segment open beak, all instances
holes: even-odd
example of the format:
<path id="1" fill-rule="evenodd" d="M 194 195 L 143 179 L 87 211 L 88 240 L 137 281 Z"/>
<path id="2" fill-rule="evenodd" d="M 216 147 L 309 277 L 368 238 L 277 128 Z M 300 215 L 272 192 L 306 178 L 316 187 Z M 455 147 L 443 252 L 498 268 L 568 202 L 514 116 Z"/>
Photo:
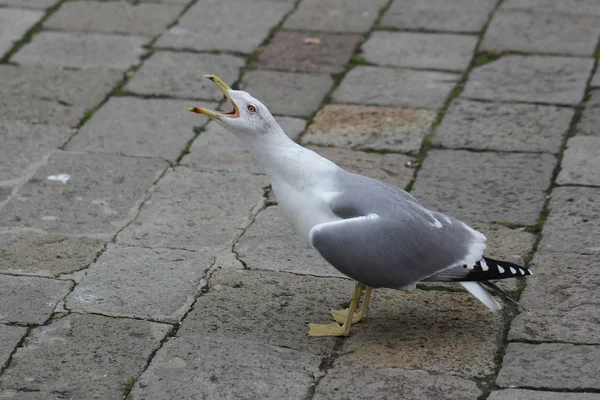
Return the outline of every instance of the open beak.
<path id="1" fill-rule="evenodd" d="M 189 108 L 188 111 L 200 114 L 204 114 L 211 118 L 216 119 L 221 119 L 222 117 L 235 118 L 239 118 L 239 110 L 228 91 L 233 90 L 218 77 L 214 75 L 205 75 L 204 77 L 214 82 L 228 100 L 232 103 L 233 107 L 232 111 L 223 113 L 218 111 L 201 108 L 197 107 Z"/>

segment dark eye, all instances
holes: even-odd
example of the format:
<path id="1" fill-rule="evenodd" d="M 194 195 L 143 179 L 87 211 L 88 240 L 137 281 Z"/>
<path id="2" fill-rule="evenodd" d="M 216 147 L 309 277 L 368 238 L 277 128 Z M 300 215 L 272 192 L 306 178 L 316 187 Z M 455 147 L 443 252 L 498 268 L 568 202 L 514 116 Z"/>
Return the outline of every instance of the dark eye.
<path id="1" fill-rule="evenodd" d="M 251 113 L 255 113 L 257 111 L 256 107 L 250 104 L 247 107 L 248 111 Z"/>

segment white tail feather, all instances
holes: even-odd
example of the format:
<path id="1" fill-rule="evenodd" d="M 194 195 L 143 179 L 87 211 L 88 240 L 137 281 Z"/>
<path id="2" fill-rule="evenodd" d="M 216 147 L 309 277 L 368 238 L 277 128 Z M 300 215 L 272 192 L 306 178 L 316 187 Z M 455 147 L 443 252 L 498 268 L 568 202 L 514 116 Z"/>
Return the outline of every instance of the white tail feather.
<path id="1" fill-rule="evenodd" d="M 458 282 L 474 296 L 489 308 L 494 311 L 500 310 L 502 308 L 501 304 L 496 301 L 479 282 L 471 281 L 464 282 Z"/>

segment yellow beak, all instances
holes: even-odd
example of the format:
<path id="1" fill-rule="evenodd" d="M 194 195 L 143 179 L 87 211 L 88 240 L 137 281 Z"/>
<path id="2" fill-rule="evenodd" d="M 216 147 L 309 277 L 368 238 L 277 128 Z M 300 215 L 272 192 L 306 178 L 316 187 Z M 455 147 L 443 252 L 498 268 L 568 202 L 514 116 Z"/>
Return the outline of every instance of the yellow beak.
<path id="1" fill-rule="evenodd" d="M 219 119 L 222 117 L 236 118 L 239 117 L 239 111 L 229 92 L 231 90 L 233 90 L 218 77 L 214 75 L 205 75 L 204 77 L 214 82 L 224 95 L 233 105 L 233 109 L 231 112 L 223 113 L 218 111 L 197 107 L 193 107 L 188 109 L 188 111 L 200 114 L 204 114 L 211 118 L 215 119 Z"/>

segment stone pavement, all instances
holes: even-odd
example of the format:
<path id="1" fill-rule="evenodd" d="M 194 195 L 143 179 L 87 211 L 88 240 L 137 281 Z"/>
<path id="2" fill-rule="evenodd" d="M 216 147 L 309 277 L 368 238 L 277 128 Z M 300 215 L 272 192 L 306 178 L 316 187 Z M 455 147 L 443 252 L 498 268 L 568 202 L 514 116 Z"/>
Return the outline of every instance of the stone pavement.
<path id="1" fill-rule="evenodd" d="M 0 0 L 0 399 L 381 399 L 600 400 L 600 205 L 600 4 L 595 0 L 197 0 L 84 1 L 78 0 Z M 215 73 L 235 87 L 246 89 L 266 103 L 291 137 L 350 169 L 408 189 L 427 206 L 467 220 L 489 237 L 488 255 L 528 264 L 536 273 L 525 282 L 509 282 L 504 285 L 530 312 L 510 306 L 495 315 L 462 290 L 447 285 L 421 286 L 411 293 L 377 289 L 368 321 L 357 325 L 349 338 L 308 338 L 307 322 L 329 322 L 328 311 L 346 304 L 353 284 L 330 267 L 284 223 L 264 175 L 232 135 L 186 109 L 191 106 L 220 107 L 223 96 L 201 75 Z"/>

